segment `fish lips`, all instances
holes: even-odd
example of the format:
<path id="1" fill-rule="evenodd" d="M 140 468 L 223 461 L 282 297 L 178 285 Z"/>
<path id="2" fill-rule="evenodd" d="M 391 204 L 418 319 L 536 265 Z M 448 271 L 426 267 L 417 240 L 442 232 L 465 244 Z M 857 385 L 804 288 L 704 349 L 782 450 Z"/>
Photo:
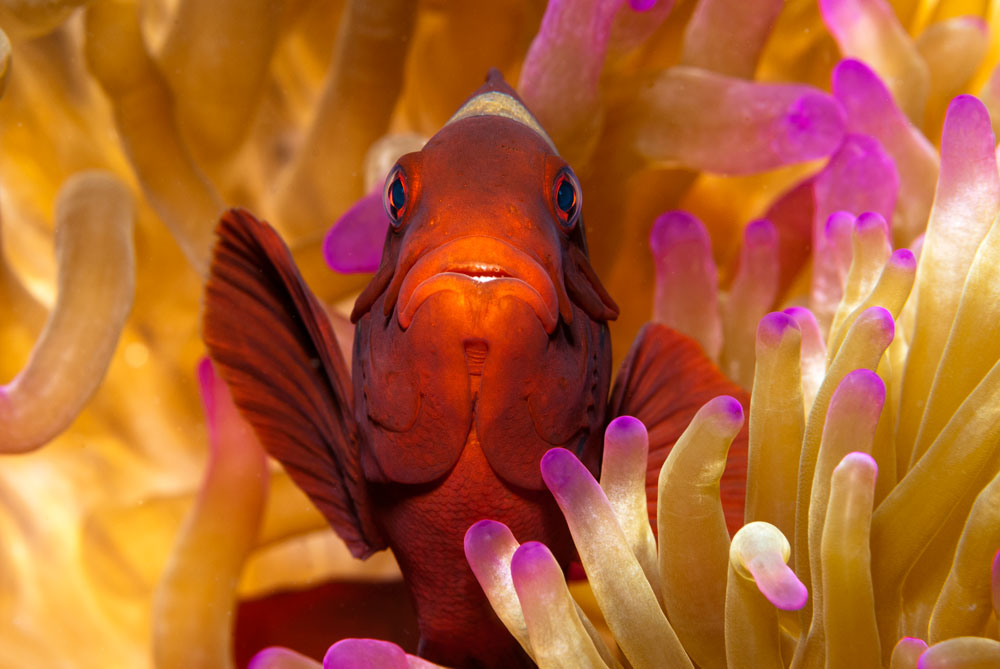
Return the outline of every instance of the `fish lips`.
<path id="1" fill-rule="evenodd" d="M 490 237 L 475 236 L 456 239 L 426 253 L 415 263 L 406 275 L 400 288 L 397 317 L 401 329 L 407 329 L 420 306 L 432 295 L 444 291 L 465 295 L 479 291 L 490 291 L 493 297 L 510 296 L 527 304 L 535 312 L 547 334 L 552 335 L 558 322 L 558 299 L 553 280 L 542 265 L 528 254 L 501 240 Z"/>

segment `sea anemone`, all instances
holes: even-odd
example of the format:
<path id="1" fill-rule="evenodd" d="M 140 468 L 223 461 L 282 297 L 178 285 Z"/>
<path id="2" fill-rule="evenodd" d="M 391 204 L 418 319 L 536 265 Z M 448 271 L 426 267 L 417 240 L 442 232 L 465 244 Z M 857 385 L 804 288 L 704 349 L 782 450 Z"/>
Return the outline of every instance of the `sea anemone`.
<path id="1" fill-rule="evenodd" d="M 570 452 L 553 450 L 542 459 L 543 477 L 564 512 L 600 610 L 622 654 L 633 666 L 892 667 L 990 666 L 999 661 L 995 562 L 1000 556 L 996 497 L 1000 488 L 1000 414 L 997 410 L 999 350 L 990 331 L 998 316 L 994 291 L 997 256 L 995 218 L 1000 208 L 1000 186 L 988 113 L 976 99 L 959 97 L 950 105 L 943 129 L 940 177 L 918 264 L 906 249 L 889 254 L 888 229 L 879 215 L 863 214 L 850 223 L 849 268 L 824 338 L 827 350 L 822 377 L 806 402 L 804 323 L 815 325 L 802 308 L 768 314 L 758 324 L 750 412 L 746 525 L 729 541 L 717 490 L 729 445 L 743 422 L 738 402 L 722 396 L 704 406 L 669 455 L 659 475 L 658 550 L 654 552 L 650 527 L 635 531 L 636 508 L 642 509 L 647 438 L 641 423 L 624 417 L 608 426 L 600 487 Z M 581 614 L 560 604 L 565 585 L 533 576 L 553 559 L 532 543 L 520 546 L 489 520 L 469 528 L 466 554 L 498 614 L 542 667 L 568 664 L 565 648 L 589 658 L 589 666 L 604 666 L 584 627 L 566 622 Z M 548 631 L 558 616 L 568 641 Z"/>
<path id="2" fill-rule="evenodd" d="M 976 91 L 991 110 L 1000 105 L 991 27 L 951 3 L 826 0 L 814 3 L 606 0 L 488 3 L 337 0 L 299 1 L 69 0 L 0 5 L 0 168 L 2 227 L 0 370 L 10 382 L 0 395 L 0 662 L 3 666 L 232 666 L 267 644 L 286 643 L 318 657 L 338 637 L 368 635 L 408 643 L 397 569 L 387 553 L 357 564 L 285 474 L 264 460 L 206 366 L 200 373 L 209 401 L 199 409 L 194 371 L 202 357 L 198 306 L 215 223 L 224 206 L 242 205 L 275 222 L 346 341 L 343 311 L 367 279 L 363 274 L 330 274 L 324 261 L 324 234 L 377 185 L 393 158 L 438 129 L 494 65 L 514 84 L 582 178 L 592 262 L 623 311 L 613 331 L 617 361 L 651 313 L 694 337 L 730 376 L 755 392 L 749 414 L 752 477 L 750 509 L 788 538 L 793 566 L 815 601 L 830 573 L 810 563 L 816 531 L 798 529 L 812 493 L 862 495 L 873 471 L 862 457 L 841 468 L 823 451 L 824 419 L 840 382 L 861 366 L 877 373 L 887 389 L 870 452 L 878 464 L 870 531 L 872 591 L 883 663 L 888 639 L 908 635 L 933 643 L 924 660 L 977 651 L 997 635 L 984 564 L 993 559 L 997 523 L 988 494 L 998 456 L 981 448 L 992 428 L 987 373 L 999 357 L 991 332 L 996 176 L 989 116 L 969 97 L 952 106 L 939 160 L 933 144 L 952 96 Z M 732 568 L 747 626 L 723 635 L 789 651 L 796 630 L 811 649 L 810 618 L 775 613 L 745 578 L 777 573 L 782 544 L 771 529 L 740 537 L 746 555 L 767 544 L 760 570 L 749 556 Z M 318 586 L 332 579 L 378 581 L 353 601 L 392 601 L 390 610 L 334 612 L 307 641 L 292 637 L 308 625 L 272 593 Z M 728 604 L 713 590 L 705 629 L 659 594 L 646 612 L 653 621 L 664 610 L 685 653 L 710 646 Z M 667 562 L 651 561 L 648 542 L 640 562 L 646 581 L 679 579 L 696 553 L 678 549 Z M 800 442 L 808 445 L 817 472 L 847 472 L 792 491 Z M 555 583 L 543 548 L 526 549 L 517 571 L 532 582 Z M 340 269 L 365 270 L 373 236 L 361 234 L 333 246 L 357 261 Z M 257 657 L 258 666 L 316 666 L 303 656 L 273 649 Z M 727 539 L 706 519 L 705 536 L 719 570 Z M 536 601 L 524 617 L 559 630 Z M 272 637 L 245 612 L 271 611 Z M 922 642 L 904 638 L 896 654 L 915 658 Z M 721 404 L 701 428 L 734 419 Z M 699 279 L 689 293 L 676 290 L 681 275 Z M 586 585 L 570 586 L 593 614 Z M 634 513 L 624 536 L 642 534 Z M 762 318 L 770 309 L 793 306 L 787 315 Z M 522 611 L 514 589 L 507 608 Z"/>

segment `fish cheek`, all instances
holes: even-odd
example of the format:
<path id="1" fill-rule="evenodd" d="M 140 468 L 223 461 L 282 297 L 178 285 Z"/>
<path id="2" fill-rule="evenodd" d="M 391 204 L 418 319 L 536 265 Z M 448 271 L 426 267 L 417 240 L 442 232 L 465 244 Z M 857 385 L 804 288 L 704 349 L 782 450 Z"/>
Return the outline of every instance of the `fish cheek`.
<path id="1" fill-rule="evenodd" d="M 492 340 L 484 368 L 480 396 L 476 406 L 476 424 L 480 442 L 490 465 L 502 479 L 517 486 L 537 490 L 544 488 L 539 468 L 540 458 L 551 448 L 561 446 L 576 452 L 595 470 L 593 435 L 601 432 L 609 373 L 602 366 L 610 367 L 610 351 L 600 352 L 600 328 L 578 310 L 570 326 L 560 325 L 550 338 L 529 308 L 514 300 L 509 300 L 508 308 L 495 310 L 498 327 L 492 331 L 504 334 Z"/>
<path id="2" fill-rule="evenodd" d="M 448 336 L 455 324 L 448 322 L 448 313 L 435 308 L 433 295 L 420 309 L 420 314 L 405 332 L 399 327 L 395 318 L 383 319 L 375 308 L 358 322 L 359 347 L 354 364 L 356 418 L 364 439 L 363 462 L 367 479 L 411 484 L 428 483 L 448 472 L 458 460 L 471 426 L 472 408 L 463 349 L 456 337 Z"/>

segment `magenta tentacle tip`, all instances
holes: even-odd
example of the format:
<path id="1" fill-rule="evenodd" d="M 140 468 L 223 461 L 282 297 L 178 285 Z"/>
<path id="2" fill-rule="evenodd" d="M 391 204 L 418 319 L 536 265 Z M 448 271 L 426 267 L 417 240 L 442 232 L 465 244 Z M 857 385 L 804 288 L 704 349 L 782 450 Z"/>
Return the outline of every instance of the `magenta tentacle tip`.
<path id="1" fill-rule="evenodd" d="M 537 600 L 544 593 L 553 594 L 564 582 L 563 572 L 551 552 L 543 543 L 532 541 L 518 547 L 511 558 L 510 569 L 511 578 L 519 600 L 526 606 L 525 598 Z"/>
<path id="2" fill-rule="evenodd" d="M 329 230 L 323 240 L 322 248 L 324 260 L 333 271 L 340 273 L 352 273 L 373 272 L 378 269 L 385 235 L 388 223 L 383 206 L 381 189 L 377 189 L 362 198 L 346 211 Z"/>
<path id="3" fill-rule="evenodd" d="M 497 540 L 513 534 L 505 524 L 493 520 L 485 519 L 477 522 L 470 526 L 465 535 L 464 540 L 464 546 L 467 557 L 472 552 L 477 552 L 484 549 L 487 549 Z"/>
<path id="4" fill-rule="evenodd" d="M 408 663 L 404 651 L 398 646 L 389 642 L 372 639 L 344 639 L 331 646 L 324 657 L 323 664 L 323 669 L 368 669 L 372 667 L 379 667 L 383 669 L 407 669 Z"/>
<path id="5" fill-rule="evenodd" d="M 810 337 L 815 339 L 818 343 L 822 343 L 822 336 L 819 329 L 818 323 L 814 315 L 808 308 L 797 306 L 786 308 L 783 312 L 795 320 L 804 337 Z"/>
<path id="6" fill-rule="evenodd" d="M 555 563 L 554 557 L 545 545 L 536 541 L 531 541 L 520 545 L 514 553 L 511 562 L 511 573 L 515 583 L 525 578 L 531 578 L 539 569 L 543 569 L 551 563 Z"/>
<path id="7" fill-rule="evenodd" d="M 846 84 L 855 84 L 860 80 L 870 79 L 877 76 L 871 68 L 862 61 L 851 58 L 845 58 L 838 62 L 835 66 L 831 74 L 834 92 L 838 90 L 839 85 Z"/>
<path id="8" fill-rule="evenodd" d="M 792 611 L 796 611 L 802 609 L 808 600 L 808 591 L 805 585 L 796 579 L 787 581 L 785 588 L 775 592 L 768 596 L 769 601 L 781 610 Z"/>
<path id="9" fill-rule="evenodd" d="M 891 313 L 886 308 L 879 306 L 868 307 L 860 316 L 859 319 L 871 320 L 877 322 L 881 327 L 881 331 L 886 337 L 888 341 L 886 345 L 891 341 L 895 333 L 895 323 Z"/>
<path id="10" fill-rule="evenodd" d="M 880 229 L 888 233 L 888 226 L 884 217 L 879 212 L 864 212 L 858 216 L 855 226 L 858 232 L 866 233 L 874 229 Z"/>
<path id="11" fill-rule="evenodd" d="M 203 396 L 209 394 L 215 379 L 215 374 L 213 365 L 211 359 L 206 355 L 201 358 L 197 364 L 197 376 L 200 390 Z"/>
<path id="12" fill-rule="evenodd" d="M 747 224 L 744 230 L 744 238 L 746 245 L 765 246 L 776 244 L 778 237 L 777 230 L 773 223 L 767 219 L 757 219 Z"/>
<path id="13" fill-rule="evenodd" d="M 984 104 L 977 97 L 970 95 L 959 95 L 952 100 L 946 112 L 941 139 L 942 147 L 941 151 L 942 159 L 949 153 L 946 147 L 955 141 L 956 147 L 967 147 L 974 146 L 984 151 L 993 149 L 994 139 L 989 113 Z"/>
<path id="14" fill-rule="evenodd" d="M 853 214 L 845 211 L 835 211 L 829 215 L 824 225 L 823 233 L 827 238 L 831 238 L 848 231 L 854 226 L 857 220 Z"/>
<path id="15" fill-rule="evenodd" d="M 661 255 L 674 245 L 685 242 L 694 241 L 700 241 L 708 245 L 708 234 L 703 224 L 693 215 L 686 211 L 676 210 L 663 213 L 654 221 L 650 235 L 650 245 L 654 255 Z"/>
<path id="16" fill-rule="evenodd" d="M 896 653 L 896 649 L 901 648 L 899 647 L 907 648 L 906 654 L 909 655 L 914 652 L 917 652 L 921 654 L 928 649 L 928 644 L 923 640 L 919 638 L 904 636 L 896 644 L 896 646 L 893 652 Z M 918 657 L 918 667 L 920 661 Z"/>
<path id="17" fill-rule="evenodd" d="M 648 434 L 645 425 L 637 418 L 628 415 L 624 415 L 616 418 L 609 423 L 605 433 L 605 442 L 609 441 L 616 442 L 621 440 L 648 439 Z"/>
<path id="18" fill-rule="evenodd" d="M 947 109 L 946 120 L 948 115 L 955 114 L 970 114 L 980 115 L 984 114 L 988 115 L 985 105 L 976 96 L 969 94 L 962 94 L 953 98 Z"/>
<path id="19" fill-rule="evenodd" d="M 867 65 L 861 61 L 853 59 L 844 59 L 835 67 L 832 76 L 832 90 L 837 100 L 847 107 L 848 113 L 859 113 L 874 106 L 883 110 L 889 105 L 895 107 L 892 97 L 885 85 L 876 73 Z"/>
<path id="20" fill-rule="evenodd" d="M 543 480 L 552 492 L 563 489 L 583 467 L 576 456 L 565 448 L 552 448 L 541 459 L 540 465 Z"/>
<path id="21" fill-rule="evenodd" d="M 208 356 L 204 356 L 199 360 L 196 371 L 203 410 L 208 426 L 209 431 L 214 433 L 216 426 L 216 412 L 217 406 L 215 394 L 216 374 L 211 360 Z"/>
<path id="22" fill-rule="evenodd" d="M 728 395 L 720 395 L 710 400 L 703 405 L 696 415 L 694 421 L 702 424 L 710 433 L 730 439 L 740 430 L 744 421 L 743 409 L 738 400 Z"/>
<path id="23" fill-rule="evenodd" d="M 814 319 L 814 316 L 808 308 L 799 306 L 793 306 L 785 309 L 781 312 L 791 317 L 797 322 L 801 322 L 802 319 L 807 319 L 811 318 Z"/>
<path id="24" fill-rule="evenodd" d="M 873 482 L 877 478 L 878 470 L 877 462 L 874 457 L 867 453 L 858 451 L 853 451 L 843 457 L 835 469 L 839 469 L 842 467 L 862 467 L 871 470 L 873 475 Z"/>
<path id="25" fill-rule="evenodd" d="M 879 375 L 870 369 L 856 369 L 848 373 L 838 385 L 836 393 L 842 388 L 846 391 L 868 395 L 873 400 L 884 401 L 885 389 L 885 384 Z"/>
<path id="26" fill-rule="evenodd" d="M 834 152 L 844 139 L 846 125 L 846 114 L 841 105 L 831 96 L 817 91 L 804 93 L 792 102 L 781 116 L 777 117 L 771 142 L 772 150 L 786 162 L 799 162 L 829 155 Z"/>
<path id="27" fill-rule="evenodd" d="M 259 667 L 266 667 L 273 658 L 280 658 L 284 653 L 284 649 L 277 647 L 267 647 L 254 654 L 247 666 L 248 669 L 256 669 Z"/>
<path id="28" fill-rule="evenodd" d="M 800 331 L 798 323 L 791 315 L 783 312 L 773 312 L 764 316 L 758 324 L 757 333 L 757 341 L 771 347 L 777 346 L 784 338 L 790 330 Z"/>
<path id="29" fill-rule="evenodd" d="M 744 420 L 744 414 L 743 407 L 737 399 L 731 396 L 726 395 L 722 395 L 711 400 L 709 404 L 718 412 L 718 415 L 725 417 L 731 425 L 741 426 Z"/>
<path id="30" fill-rule="evenodd" d="M 769 568 L 765 566 L 765 561 L 754 560 L 746 566 L 752 574 L 760 592 L 778 609 L 788 611 L 800 610 L 808 600 L 808 590 L 789 567 L 785 564 L 773 565 Z"/>
<path id="31" fill-rule="evenodd" d="M 889 263 L 902 269 L 911 270 L 915 270 L 916 266 L 916 258 L 913 252 L 904 248 L 894 251 L 890 258 Z"/>

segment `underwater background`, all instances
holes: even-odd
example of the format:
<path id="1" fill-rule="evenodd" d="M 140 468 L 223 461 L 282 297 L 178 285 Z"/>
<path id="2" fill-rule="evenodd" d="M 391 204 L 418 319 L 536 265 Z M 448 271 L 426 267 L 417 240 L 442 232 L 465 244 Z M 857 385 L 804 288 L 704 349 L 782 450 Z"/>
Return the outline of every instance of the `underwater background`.
<path id="1" fill-rule="evenodd" d="M 1000 177 L 997 174 L 996 125 L 1000 124 L 999 7 L 988 0 L 5 0 L 0 3 L 0 667 L 245 667 L 252 654 L 281 644 L 314 658 L 269 650 L 254 667 L 318 667 L 329 645 L 347 636 L 387 639 L 414 653 L 417 634 L 414 617 L 391 554 L 356 560 L 276 463 L 269 461 L 203 359 L 201 299 L 219 213 L 241 205 L 277 227 L 348 349 L 352 328 L 345 317 L 377 264 L 385 227 L 381 185 L 396 157 L 421 146 L 497 66 L 580 177 L 592 264 L 622 311 L 611 327 L 616 367 L 645 321 L 664 322 L 695 339 L 725 374 L 752 394 L 748 412 L 737 421 L 725 400 L 708 403 L 675 448 L 658 480 L 626 468 L 603 491 L 578 471 L 572 491 L 553 491 L 564 508 L 591 582 L 574 580 L 570 588 L 595 628 L 589 632 L 565 599 L 544 553 L 529 545 L 513 565 L 513 579 L 480 579 L 500 616 L 540 666 L 995 667 L 1000 660 Z M 750 426 L 746 520 L 754 523 L 731 541 L 717 499 L 727 447 L 744 422 Z M 510 576 L 515 546 L 484 538 L 483 565 Z M 385 651 L 384 666 L 422 666 L 379 644 L 328 658 L 328 664 Z M 644 438 L 630 433 L 607 457 L 633 463 Z M 647 489 L 663 501 L 655 540 L 644 515 Z"/>

